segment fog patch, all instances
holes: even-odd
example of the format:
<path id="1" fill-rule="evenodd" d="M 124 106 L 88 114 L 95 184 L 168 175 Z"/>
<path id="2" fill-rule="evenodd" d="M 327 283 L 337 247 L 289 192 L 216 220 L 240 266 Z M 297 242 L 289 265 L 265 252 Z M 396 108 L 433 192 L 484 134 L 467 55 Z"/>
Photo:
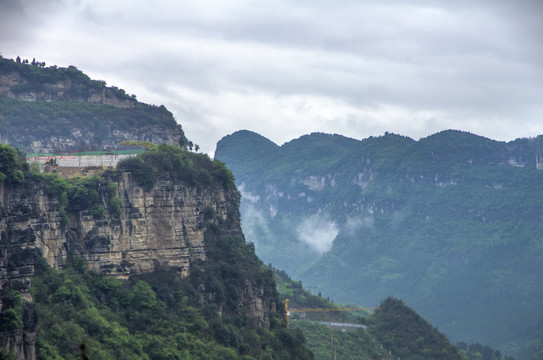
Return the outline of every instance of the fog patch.
<path id="1" fill-rule="evenodd" d="M 352 217 L 348 218 L 344 225 L 343 229 L 348 235 L 352 236 L 362 229 L 366 229 L 369 230 L 373 229 L 374 225 L 374 218 L 371 216 L 366 216 L 362 217 Z"/>
<path id="2" fill-rule="evenodd" d="M 254 194 L 250 192 L 245 191 L 245 184 L 243 183 L 239 185 L 238 184 L 238 189 L 242 197 L 242 200 L 245 200 L 251 203 L 251 204 L 255 204 L 259 201 L 260 197 L 258 194 Z"/>
<path id="3" fill-rule="evenodd" d="M 257 249 L 264 239 L 272 239 L 274 236 L 268 236 L 273 233 L 269 227 L 268 221 L 265 215 L 260 211 L 253 206 L 246 206 L 246 211 L 242 211 L 242 230 L 245 236 L 247 241 L 254 243 Z"/>
<path id="4" fill-rule="evenodd" d="M 303 220 L 298 226 L 296 230 L 297 236 L 300 241 L 311 246 L 310 247 L 321 254 L 327 252 L 332 246 L 333 242 L 339 231 L 337 225 L 332 221 L 320 215 L 317 214 Z"/>
<path id="5" fill-rule="evenodd" d="M 241 205 L 240 209 L 241 213 L 241 224 L 242 230 L 247 241 L 254 243 L 257 251 L 258 251 L 260 245 L 268 239 L 273 239 L 272 233 L 272 231 L 269 226 L 268 219 L 263 211 L 259 210 L 256 204 L 258 203 L 260 198 L 258 195 L 245 191 L 244 183 L 237 187 L 241 194 Z"/>

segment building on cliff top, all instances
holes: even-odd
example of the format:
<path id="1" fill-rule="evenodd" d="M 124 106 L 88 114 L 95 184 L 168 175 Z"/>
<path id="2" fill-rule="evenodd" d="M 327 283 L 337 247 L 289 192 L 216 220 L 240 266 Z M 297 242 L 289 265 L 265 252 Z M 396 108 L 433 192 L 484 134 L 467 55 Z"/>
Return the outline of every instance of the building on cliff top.
<path id="1" fill-rule="evenodd" d="M 40 154 L 28 154 L 26 157 L 27 162 L 32 163 L 36 163 L 41 166 L 45 166 L 49 161 L 54 160 L 56 166 L 61 167 L 114 167 L 122 160 L 130 157 L 134 157 L 146 150 L 118 150 L 116 151 L 79 152 L 64 155 L 48 153 Z"/>

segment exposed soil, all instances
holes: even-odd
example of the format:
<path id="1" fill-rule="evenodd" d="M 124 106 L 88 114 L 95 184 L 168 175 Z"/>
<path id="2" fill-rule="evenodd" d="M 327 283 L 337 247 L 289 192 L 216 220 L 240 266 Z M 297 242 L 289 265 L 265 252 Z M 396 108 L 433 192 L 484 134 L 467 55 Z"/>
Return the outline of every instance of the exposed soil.
<path id="1" fill-rule="evenodd" d="M 54 173 L 58 174 L 61 178 L 68 178 L 80 176 L 81 177 L 87 176 L 91 176 L 95 174 L 100 174 L 104 172 L 108 168 L 104 167 L 55 167 L 45 166 L 44 171 L 46 173 Z"/>

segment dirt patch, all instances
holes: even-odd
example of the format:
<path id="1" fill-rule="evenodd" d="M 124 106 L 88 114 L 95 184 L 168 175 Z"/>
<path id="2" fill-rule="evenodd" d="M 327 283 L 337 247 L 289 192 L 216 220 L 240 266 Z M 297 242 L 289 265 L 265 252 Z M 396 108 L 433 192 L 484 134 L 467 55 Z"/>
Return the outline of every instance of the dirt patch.
<path id="1" fill-rule="evenodd" d="M 55 173 L 59 175 L 59 177 L 66 178 L 91 176 L 95 174 L 100 174 L 106 171 L 107 167 L 54 167 L 46 166 L 44 169 L 44 173 Z"/>

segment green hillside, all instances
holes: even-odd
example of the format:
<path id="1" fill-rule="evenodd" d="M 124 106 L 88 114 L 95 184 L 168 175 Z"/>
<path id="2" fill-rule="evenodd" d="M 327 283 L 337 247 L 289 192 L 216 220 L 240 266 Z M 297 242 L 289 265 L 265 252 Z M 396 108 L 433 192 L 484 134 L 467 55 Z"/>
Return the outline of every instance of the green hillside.
<path id="1" fill-rule="evenodd" d="M 316 287 L 336 301 L 374 307 L 389 296 L 400 297 L 454 341 L 478 342 L 496 347 L 504 353 L 527 359 L 536 351 L 543 316 L 539 310 L 543 304 L 543 286 L 539 279 L 543 271 L 543 221 L 543 171 L 539 170 L 543 152 L 543 137 L 516 140 L 508 143 L 495 141 L 461 131 L 445 131 L 417 141 L 393 134 L 356 140 L 335 135 L 313 134 L 294 140 L 255 160 L 242 149 L 247 132 L 237 132 L 219 142 L 215 156 L 232 170 L 238 184 L 243 184 L 242 217 L 244 231 L 248 239 L 255 242 L 257 252 L 262 259 L 302 280 L 306 286 Z M 258 167 L 259 173 L 243 170 Z"/>
<path id="2" fill-rule="evenodd" d="M 394 298 L 388 298 L 381 302 L 377 309 L 356 308 L 351 305 L 341 306 L 303 289 L 301 282 L 293 281 L 285 272 L 274 269 L 281 299 L 288 299 L 291 316 L 290 327 L 302 330 L 308 347 L 313 353 L 316 360 L 341 359 L 363 360 L 378 359 L 396 360 L 397 358 L 406 359 L 440 359 L 491 360 L 512 359 L 487 346 L 463 343 L 453 346 L 446 337 L 402 301 Z"/>

